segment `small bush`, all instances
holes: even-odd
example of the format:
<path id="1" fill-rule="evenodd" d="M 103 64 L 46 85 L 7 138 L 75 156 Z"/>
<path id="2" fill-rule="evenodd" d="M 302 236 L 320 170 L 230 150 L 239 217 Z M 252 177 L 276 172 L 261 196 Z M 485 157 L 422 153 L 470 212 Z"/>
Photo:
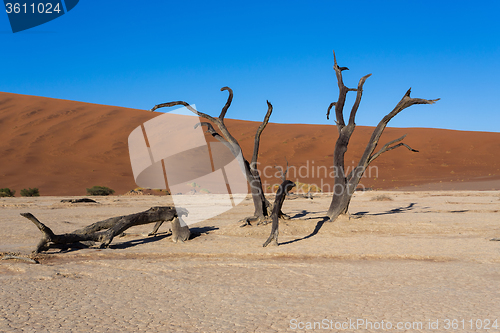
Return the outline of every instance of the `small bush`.
<path id="1" fill-rule="evenodd" d="M 0 197 L 14 197 L 15 191 L 8 188 L 1 188 L 0 191 Z"/>
<path id="2" fill-rule="evenodd" d="M 27 197 L 40 196 L 38 188 L 30 188 L 28 189 L 22 189 L 20 192 L 21 196 Z"/>
<path id="3" fill-rule="evenodd" d="M 91 188 L 87 188 L 86 190 L 88 195 L 97 196 L 106 196 L 115 193 L 115 191 L 107 187 L 103 186 L 94 186 Z"/>
<path id="4" fill-rule="evenodd" d="M 393 200 L 390 196 L 383 194 L 385 195 L 379 195 L 375 197 L 372 197 L 371 201 L 393 201 Z"/>
<path id="5" fill-rule="evenodd" d="M 318 186 L 314 184 L 302 183 L 297 181 L 295 182 L 296 186 L 293 191 L 296 193 L 304 194 L 311 193 L 321 193 L 322 189 Z M 273 188 L 273 192 L 277 191 L 279 187 L 280 186 L 276 184 Z"/>

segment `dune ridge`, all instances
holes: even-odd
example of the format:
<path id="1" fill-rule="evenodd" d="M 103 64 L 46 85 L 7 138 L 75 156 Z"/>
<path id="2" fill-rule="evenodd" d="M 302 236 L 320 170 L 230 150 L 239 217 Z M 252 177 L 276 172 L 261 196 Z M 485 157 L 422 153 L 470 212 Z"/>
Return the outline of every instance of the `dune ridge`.
<path id="1" fill-rule="evenodd" d="M 94 185 L 108 186 L 121 195 L 136 187 L 133 177 L 128 152 L 127 139 L 132 130 L 146 121 L 161 114 L 143 110 L 0 92 L 0 186 L 15 189 L 17 196 L 22 188 L 37 187 L 42 195 L 86 195 L 85 189 Z M 376 160 L 361 183 L 365 188 L 378 189 L 414 189 L 425 188 L 455 190 L 500 190 L 500 155 L 496 153 L 500 147 L 500 133 L 459 131 L 424 128 L 389 128 L 385 130 L 380 142 L 382 144 L 406 134 L 405 142 L 420 153 L 414 153 L 402 148 L 384 154 Z M 275 165 L 285 166 L 285 157 L 292 167 L 289 174 L 291 180 L 321 186 L 325 192 L 334 184 L 330 176 L 337 130 L 334 124 L 317 125 L 269 123 L 261 138 L 259 161 L 266 189 L 271 190 L 271 185 L 277 182 Z M 240 143 L 246 157 L 250 157 L 253 149 L 253 139 L 259 122 L 226 119 L 226 123 L 231 132 Z M 374 127 L 358 126 L 353 135 L 346 158 L 346 166 L 352 168 L 359 159 Z"/>

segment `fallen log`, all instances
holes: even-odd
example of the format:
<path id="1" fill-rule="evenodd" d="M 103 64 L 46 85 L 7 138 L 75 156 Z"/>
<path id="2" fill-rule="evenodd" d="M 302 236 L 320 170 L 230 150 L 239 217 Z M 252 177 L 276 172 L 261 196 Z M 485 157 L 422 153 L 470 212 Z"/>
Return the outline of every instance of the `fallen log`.
<path id="1" fill-rule="evenodd" d="M 166 206 L 153 207 L 143 212 L 122 216 L 114 217 L 94 223 L 81 229 L 76 230 L 70 233 L 56 235 L 51 229 L 41 222 L 32 213 L 21 213 L 21 215 L 34 223 L 39 229 L 43 235 L 33 252 L 37 253 L 48 250 L 51 247 L 59 247 L 62 245 L 68 245 L 77 243 L 87 246 L 95 246 L 102 248 L 108 247 L 114 237 L 121 234 L 130 227 L 157 222 L 170 221 L 174 224 L 179 224 L 178 217 L 189 214 L 186 209 Z M 185 238 L 185 231 L 180 238 Z"/>

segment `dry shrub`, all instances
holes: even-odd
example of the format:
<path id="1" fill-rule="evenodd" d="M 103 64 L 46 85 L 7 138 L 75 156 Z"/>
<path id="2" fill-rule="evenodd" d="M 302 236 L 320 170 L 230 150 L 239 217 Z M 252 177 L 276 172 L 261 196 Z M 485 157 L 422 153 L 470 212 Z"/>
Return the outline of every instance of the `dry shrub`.
<path id="1" fill-rule="evenodd" d="M 385 195 L 379 195 L 375 197 L 372 198 L 371 201 L 393 201 L 393 200 L 390 196 L 383 194 Z"/>
<path id="2" fill-rule="evenodd" d="M 301 193 L 310 193 L 308 192 L 315 193 L 321 193 L 322 191 L 322 189 L 316 185 L 315 184 L 311 184 L 303 183 L 297 181 L 296 183 L 295 181 L 296 187 L 295 189 L 294 187 L 294 192 Z"/>

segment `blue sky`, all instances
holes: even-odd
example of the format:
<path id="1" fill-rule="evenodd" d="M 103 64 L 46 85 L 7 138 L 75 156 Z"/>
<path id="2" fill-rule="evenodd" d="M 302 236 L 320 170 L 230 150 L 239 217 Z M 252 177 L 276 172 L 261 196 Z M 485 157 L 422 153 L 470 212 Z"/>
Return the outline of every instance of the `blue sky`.
<path id="1" fill-rule="evenodd" d="M 249 1 L 241 2 L 175 1 L 81 1 L 72 11 L 53 21 L 29 30 L 12 34 L 6 13 L 0 14 L 1 64 L 0 91 L 143 109 L 149 109 L 156 104 L 176 100 L 183 100 L 197 105 L 199 110 L 217 116 L 227 97 L 227 92 L 219 92 L 220 88 L 227 85 L 234 89 L 234 100 L 227 116 L 231 118 L 260 121 L 266 112 L 266 99 L 274 105 L 271 122 L 291 123 L 334 124 L 325 117 L 328 104 L 337 99 L 338 93 L 333 66 L 332 49 L 336 51 L 339 65 L 351 68 L 343 74 L 346 85 L 355 87 L 361 76 L 372 73 L 365 85 L 364 96 L 357 118 L 357 125 L 374 125 L 395 106 L 408 88 L 412 86 L 412 96 L 431 99 L 442 98 L 437 104 L 410 107 L 392 120 L 389 125 L 395 127 L 426 127 L 500 132 L 499 80 L 500 72 L 500 2 L 496 1 L 338 1 Z"/>

